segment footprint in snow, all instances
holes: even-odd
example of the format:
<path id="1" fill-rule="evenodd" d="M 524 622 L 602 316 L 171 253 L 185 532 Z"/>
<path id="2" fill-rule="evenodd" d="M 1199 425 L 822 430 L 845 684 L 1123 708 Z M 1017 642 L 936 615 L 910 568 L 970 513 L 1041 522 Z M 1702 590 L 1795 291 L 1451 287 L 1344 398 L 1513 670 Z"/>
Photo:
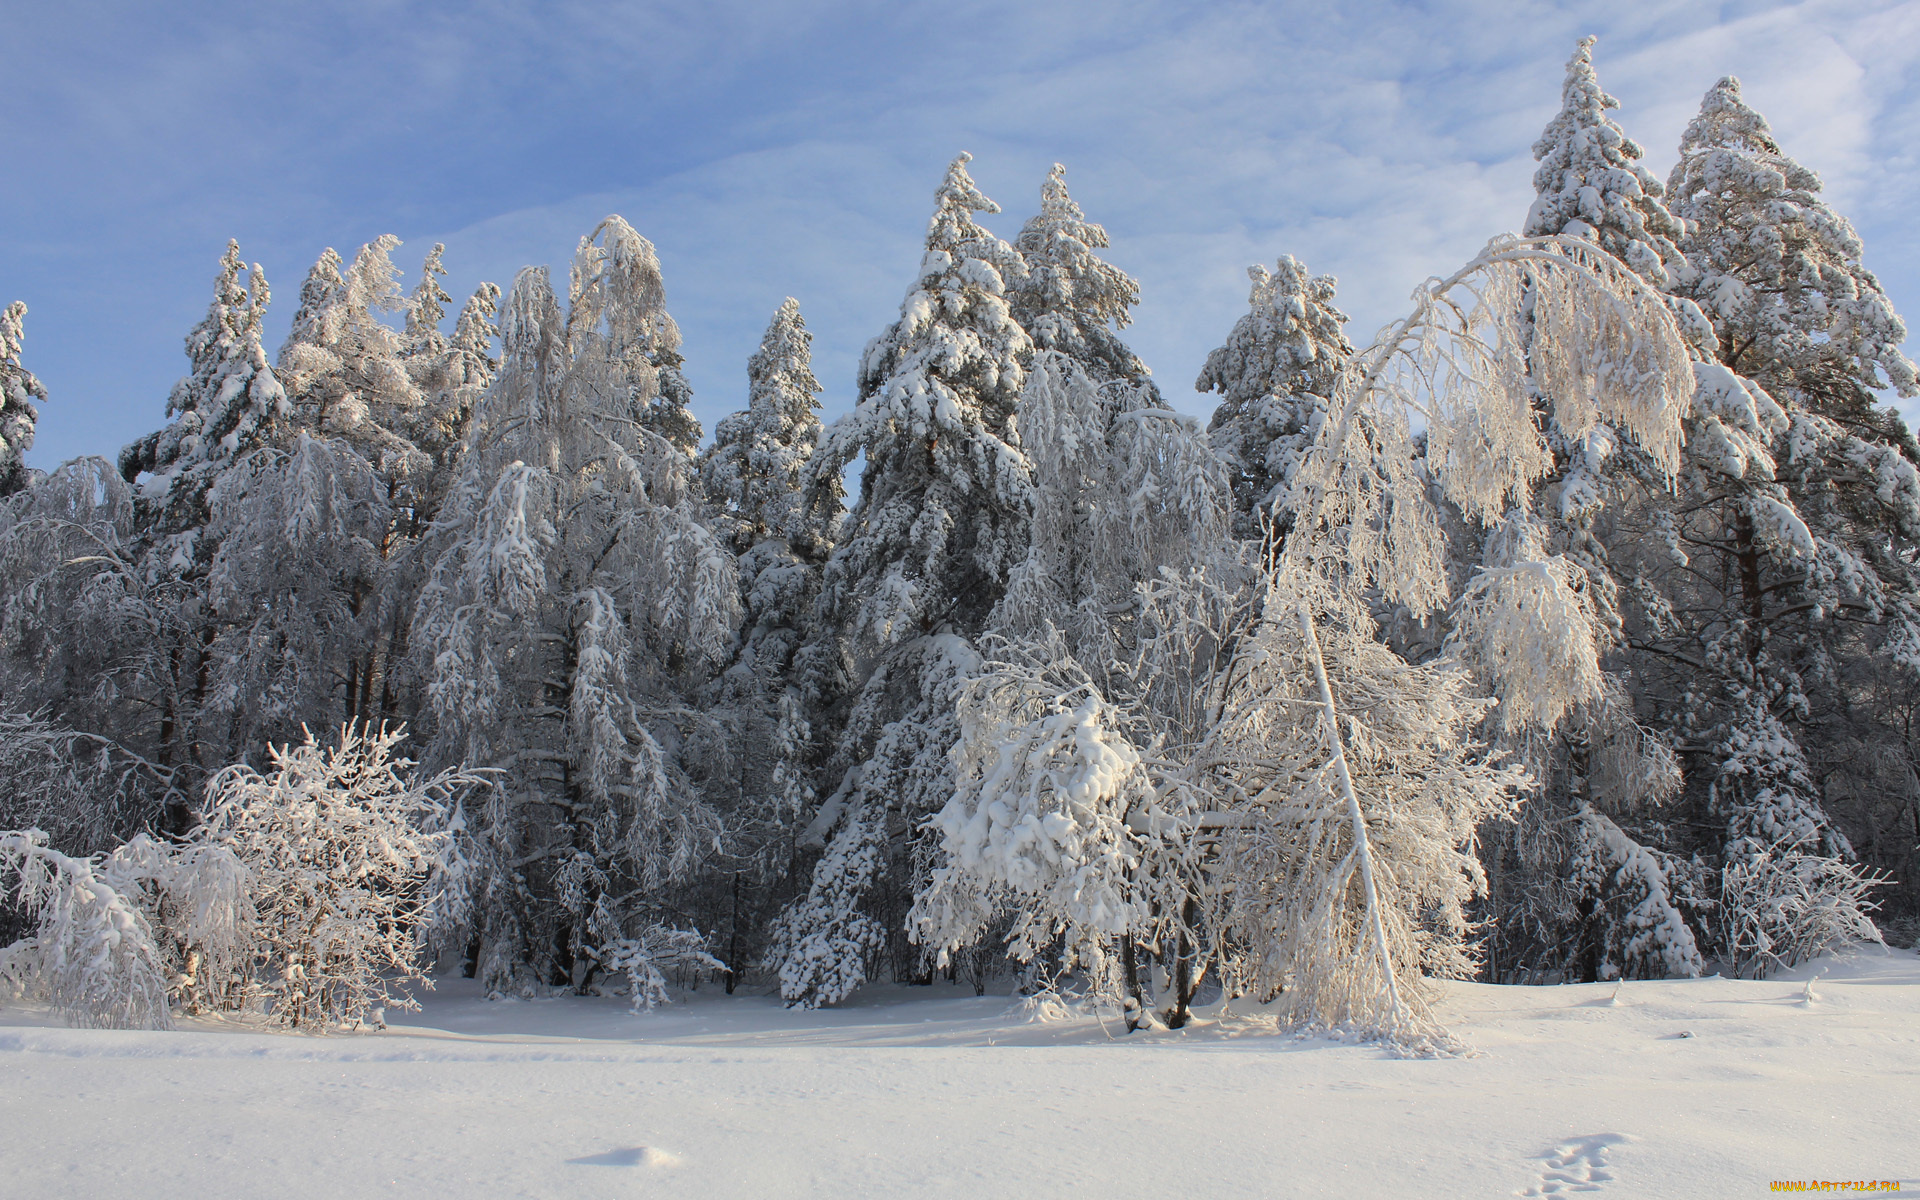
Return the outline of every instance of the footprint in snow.
<path id="1" fill-rule="evenodd" d="M 643 1166 L 653 1168 L 661 1168 L 679 1165 L 682 1161 L 678 1155 L 656 1147 L 629 1147 L 566 1160 L 569 1164 L 618 1167 L 630 1167 Z"/>
<path id="2" fill-rule="evenodd" d="M 1607 1157 L 1611 1147 L 1635 1140 L 1627 1134 L 1602 1133 L 1569 1139 L 1542 1156 L 1545 1166 L 1534 1185 L 1517 1194 L 1526 1197 L 1554 1197 L 1601 1190 L 1603 1185 L 1614 1180 Z"/>

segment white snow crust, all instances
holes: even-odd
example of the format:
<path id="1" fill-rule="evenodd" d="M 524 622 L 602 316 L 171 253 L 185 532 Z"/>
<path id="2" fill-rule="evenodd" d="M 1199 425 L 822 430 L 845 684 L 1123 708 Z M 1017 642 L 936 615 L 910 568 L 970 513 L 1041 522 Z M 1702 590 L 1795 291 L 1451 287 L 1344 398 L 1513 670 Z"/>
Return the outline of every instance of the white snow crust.
<path id="1" fill-rule="evenodd" d="M 1920 1104 L 1920 957 L 1870 947 L 1755 982 L 1717 978 L 1538 987 L 1446 983 L 1441 1015 L 1475 1053 L 1440 1059 L 1397 1058 L 1378 1045 L 1276 1035 L 1258 1008 L 1206 1009 L 1189 1029 L 1120 1036 L 1117 1019 L 963 989 L 868 986 L 841 1008 L 783 1009 L 776 997 L 698 990 L 673 1007 L 632 1015 L 623 998 L 485 1002 L 470 982 L 451 979 L 385 1030 L 325 1037 L 276 1034 L 229 1019 L 184 1018 L 173 1033 L 64 1029 L 46 1010 L 12 1004 L 0 1014 L 0 1191 L 11 1197 L 91 1196 L 324 1198 L 385 1195 L 588 1196 L 687 1194 L 704 1197 L 933 1196 L 1762 1196 L 1773 1179 L 1920 1179 L 1912 1115 Z"/>

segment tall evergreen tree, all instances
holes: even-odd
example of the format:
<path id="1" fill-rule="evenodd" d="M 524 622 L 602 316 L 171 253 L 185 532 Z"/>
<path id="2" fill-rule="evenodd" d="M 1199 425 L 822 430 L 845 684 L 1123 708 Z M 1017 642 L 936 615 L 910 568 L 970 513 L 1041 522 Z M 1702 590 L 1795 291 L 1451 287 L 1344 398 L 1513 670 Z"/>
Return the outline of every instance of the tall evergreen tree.
<path id="1" fill-rule="evenodd" d="M 952 792 L 947 750 L 954 744 L 956 693 L 978 658 L 972 644 L 1027 549 L 1028 463 L 1017 445 L 1014 418 L 1033 343 L 1012 315 L 1007 292 L 1028 273 L 1019 252 L 978 225 L 973 214 L 999 211 L 969 177 L 966 153 L 955 158 L 938 190 L 919 276 L 892 327 L 869 344 L 862 362 L 858 407 L 829 428 L 813 463 L 814 487 L 832 492 L 846 463 L 864 453 L 863 489 L 843 539 L 826 565 L 813 655 L 822 675 L 809 687 L 826 702 L 820 732 L 832 740 L 824 777 L 829 798 L 808 830 L 822 850 L 809 894 L 783 918 L 779 956 L 783 995 L 793 1004 L 833 1003 L 857 988 L 891 943 L 897 974 L 917 975 L 920 955 L 904 939 L 904 912 L 933 848 L 920 827 Z"/>
<path id="2" fill-rule="evenodd" d="M 811 629 L 822 569 L 841 514 L 838 494 L 826 492 L 809 503 L 807 462 L 820 440 L 819 385 L 811 370 L 811 338 L 796 300 L 789 298 L 777 309 L 748 365 L 748 407 L 723 419 L 701 464 L 702 481 L 718 527 L 738 556 L 743 614 L 738 650 L 708 697 L 712 713 L 731 727 L 739 776 L 738 796 L 728 813 L 731 867 L 720 899 L 730 986 L 750 959 L 761 957 L 767 905 L 788 899 L 780 885 L 793 865 L 796 835 L 815 807 L 812 727 L 800 686 L 797 652 Z"/>
<path id="3" fill-rule="evenodd" d="M 1803 685 L 1770 640 L 1772 615 L 1787 612 L 1817 557 L 1805 521 L 1778 476 L 1774 448 L 1790 422 L 1780 405 L 1757 383 L 1714 360 L 1719 337 L 1696 303 L 1700 273 L 1675 244 L 1686 228 L 1662 203 L 1664 189 L 1637 165 L 1638 149 L 1605 114 L 1617 105 L 1595 79 L 1588 39 L 1569 63 L 1564 107 L 1534 149 L 1542 164 L 1527 232 L 1594 241 L 1667 296 L 1695 355 L 1693 399 L 1672 411 L 1685 425 L 1684 451 L 1670 467 L 1603 424 L 1555 439 L 1553 469 L 1537 491 L 1538 528 L 1528 513 L 1511 514 L 1482 544 L 1482 568 L 1499 569 L 1512 547 L 1540 539 L 1579 568 L 1593 610 L 1613 645 L 1602 665 L 1616 677 L 1607 701 L 1578 709 L 1552 739 L 1532 742 L 1544 789 L 1503 844 L 1519 863 L 1518 875 L 1503 873 L 1501 957 L 1510 971 L 1562 971 L 1585 977 L 1698 971 L 1698 940 L 1736 957 L 1721 935 L 1728 922 L 1705 923 L 1721 878 L 1701 865 L 1734 867 L 1785 838 L 1829 856 L 1847 853 L 1808 776 L 1793 717 Z M 1554 379 L 1530 363 L 1540 395 L 1578 402 L 1582 379 Z M 1623 716 L 1627 703 L 1680 754 L 1676 779 L 1668 751 Z M 1710 811 L 1727 833 L 1701 839 Z M 1675 795 L 1678 808 L 1654 803 Z"/>
<path id="4" fill-rule="evenodd" d="M 0 498 L 20 491 L 31 481 L 23 456 L 32 447 L 38 415 L 34 401 L 45 401 L 46 391 L 35 376 L 21 365 L 20 357 L 23 338 L 22 321 L 28 310 L 24 302 L 14 301 L 0 312 Z"/>
<path id="5" fill-rule="evenodd" d="M 1105 228 L 1089 222 L 1067 191 L 1064 166 L 1055 163 L 1043 187 L 1041 210 L 1024 225 L 1014 244 L 1028 268 L 1024 278 L 1015 278 L 1008 292 L 1014 319 L 1027 331 L 1037 350 L 1056 351 L 1076 361 L 1098 382 L 1121 379 L 1136 383 L 1148 382 L 1150 371 L 1115 333 L 1130 324 L 1132 307 L 1140 302 L 1138 282 L 1093 253 L 1110 245 Z"/>
<path id="6" fill-rule="evenodd" d="M 1474 570 L 1496 573 L 1549 553 L 1564 564 L 1604 638 L 1605 656 L 1591 668 L 1616 673 L 1599 697 L 1541 728 L 1518 720 L 1501 726 L 1531 761 L 1539 793 L 1488 844 L 1497 922 L 1491 964 L 1497 978 L 1693 974 L 1702 966 L 1694 930 L 1679 902 L 1692 891 L 1679 860 L 1639 841 L 1662 842 L 1661 805 L 1672 799 L 1680 781 L 1667 743 L 1642 731 L 1620 682 L 1634 576 L 1617 561 L 1615 526 L 1623 509 L 1665 513 L 1678 462 L 1658 459 L 1607 421 L 1566 428 L 1548 420 L 1550 460 L 1522 504 L 1482 528 Z M 1674 241 L 1682 227 L 1661 202 L 1662 186 L 1640 163 L 1642 149 L 1607 115 L 1620 104 L 1599 85 L 1586 37 L 1567 64 L 1562 107 L 1535 145 L 1537 197 L 1524 226 L 1527 236 L 1574 238 L 1597 245 L 1655 289 L 1690 275 Z M 1704 440 L 1756 450 L 1766 437 L 1744 393 L 1726 399 L 1728 422 L 1710 404 L 1674 405 L 1662 416 L 1665 427 L 1687 426 L 1689 460 Z M 1536 412 L 1579 411 L 1591 379 L 1555 375 L 1531 352 L 1526 362 Z M 1696 356 L 1704 353 L 1710 328 L 1691 303 L 1668 301 Z M 1525 327 L 1528 340 L 1552 336 L 1540 314 Z M 1532 274 L 1530 287 L 1544 286 L 1550 263 Z"/>
<path id="7" fill-rule="evenodd" d="M 1259 264 L 1251 268 L 1250 311 L 1237 320 L 1225 343 L 1210 353 L 1194 386 L 1198 392 L 1218 392 L 1222 398 L 1208 427 L 1215 447 L 1229 472 L 1234 497 L 1234 534 L 1244 539 L 1258 536 L 1261 519 L 1275 516 L 1271 509 L 1292 481 L 1323 422 L 1338 375 L 1353 350 L 1342 329 L 1348 316 L 1333 306 L 1337 282 L 1332 276 L 1314 276 L 1293 256 L 1282 256 L 1271 273 Z"/>
<path id="8" fill-rule="evenodd" d="M 1910 771 L 1888 768 L 1918 762 L 1896 713 L 1917 696 L 1914 649 L 1920 646 L 1920 473 L 1920 452 L 1898 415 L 1877 405 L 1875 392 L 1917 393 L 1915 367 L 1898 350 L 1906 329 L 1863 259 L 1860 238 L 1821 198 L 1819 176 L 1785 154 L 1731 77 L 1711 87 L 1685 133 L 1669 187 L 1689 233 L 1682 243 L 1697 276 L 1687 289 L 1715 321 L 1719 362 L 1763 385 L 1782 408 L 1784 434 L 1771 445 L 1778 482 L 1805 528 L 1804 552 L 1784 571 L 1769 561 L 1762 542 L 1738 553 L 1749 715 L 1724 741 L 1728 764 L 1754 763 L 1750 770 L 1730 771 L 1714 787 L 1728 821 L 1729 860 L 1752 860 L 1784 844 L 1829 857 L 1844 844 L 1828 823 L 1838 802 L 1872 859 L 1913 883 L 1916 865 L 1907 831 L 1920 806 Z M 1778 728 L 1796 747 L 1785 756 L 1755 755 Z M 1734 527 L 1735 541 L 1779 518 L 1759 510 Z"/>
<path id="9" fill-rule="evenodd" d="M 126 686 L 140 694 L 158 719 L 149 757 L 182 781 L 174 795 L 192 796 L 204 774 L 231 760 L 231 707 L 217 703 L 218 648 L 224 624 L 208 583 L 220 548 L 215 509 L 222 485 L 251 470 L 257 456 L 286 440 L 294 413 L 260 343 L 261 324 L 270 296 L 262 270 L 255 264 L 242 284 L 244 265 L 235 242 L 228 242 L 208 314 L 185 339 L 192 372 L 175 386 L 167 404 L 172 423 L 122 449 L 119 470 L 135 486 L 135 541 L 128 553 L 127 604 L 138 609 L 146 643 L 129 666 Z M 191 819 L 186 807 L 176 806 L 167 819 L 176 826 Z"/>
<path id="10" fill-rule="evenodd" d="M 172 423 L 122 449 L 119 462 L 123 476 L 132 482 L 145 473 L 139 492 L 152 529 L 169 535 L 183 532 L 205 522 L 207 492 L 222 469 L 240 455 L 273 439 L 293 414 L 286 393 L 268 363 L 260 338 L 262 318 L 271 297 L 263 273 L 256 263 L 244 285 L 241 277 L 246 268 L 235 242 L 230 240 L 215 282 L 215 296 L 206 316 L 189 334 L 185 345 L 193 369 L 173 389 L 166 408 Z"/>

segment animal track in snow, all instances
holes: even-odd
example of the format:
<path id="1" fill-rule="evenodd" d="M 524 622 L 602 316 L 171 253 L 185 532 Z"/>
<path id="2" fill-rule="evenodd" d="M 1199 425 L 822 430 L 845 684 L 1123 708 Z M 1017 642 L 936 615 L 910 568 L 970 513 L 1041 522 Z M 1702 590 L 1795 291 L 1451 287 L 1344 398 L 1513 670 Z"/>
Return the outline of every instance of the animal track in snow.
<path id="1" fill-rule="evenodd" d="M 1542 1157 L 1546 1165 L 1533 1186 L 1517 1194 L 1526 1197 L 1553 1197 L 1600 1190 L 1614 1179 L 1607 1156 L 1611 1148 L 1634 1140 L 1631 1136 L 1617 1133 L 1601 1133 L 1567 1140 Z"/>

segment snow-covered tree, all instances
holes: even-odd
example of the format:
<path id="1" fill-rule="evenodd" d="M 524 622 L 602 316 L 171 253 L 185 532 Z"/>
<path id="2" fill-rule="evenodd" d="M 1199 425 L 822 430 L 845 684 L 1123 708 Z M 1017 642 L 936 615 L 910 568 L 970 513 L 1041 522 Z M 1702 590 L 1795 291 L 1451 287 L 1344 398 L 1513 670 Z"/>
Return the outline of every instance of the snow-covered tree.
<path id="1" fill-rule="evenodd" d="M 1004 928 L 1008 954 L 1033 971 L 1078 970 L 1093 993 L 1138 1004 L 1138 971 L 1151 951 L 1179 957 L 1177 925 L 1186 896 L 1178 842 L 1165 818 L 1150 832 L 1129 825 L 1157 805 L 1139 747 L 1160 738 L 1184 744 L 1197 688 L 1184 688 L 1207 655 L 1176 661 L 1152 638 L 1157 613 L 1141 586 L 1231 568 L 1236 556 L 1226 540 L 1226 494 L 1219 467 L 1193 421 L 1167 408 L 1152 389 L 1121 378 L 1097 385 L 1077 360 L 1051 350 L 1037 356 L 1021 400 L 1021 433 L 1034 478 L 1029 548 L 989 623 L 988 661 L 958 696 L 959 742 L 952 754 L 956 792 L 936 817 L 942 855 L 910 914 L 913 935 L 945 958 Z"/>
<path id="2" fill-rule="evenodd" d="M 1775 397 L 1842 423 L 1874 422 L 1869 393 L 1888 390 L 1914 395 L 1915 367 L 1898 349 L 1907 332 L 1874 275 L 1862 265 L 1863 244 L 1849 223 L 1823 201 L 1819 176 L 1784 153 L 1761 115 L 1744 102 L 1738 79 L 1725 77 L 1706 93 L 1699 113 L 1686 128 L 1668 188 L 1674 213 L 1689 224 L 1683 247 L 1696 275 L 1687 288 L 1715 323 L 1720 362 L 1763 385 Z"/>
<path id="3" fill-rule="evenodd" d="M 124 478 L 135 485 L 135 535 L 124 557 L 129 568 L 122 594 L 139 599 L 139 635 L 148 639 L 138 657 L 138 677 L 118 681 L 143 699 L 158 728 L 134 743 L 150 748 L 147 755 L 167 769 L 190 772 L 181 782 L 190 795 L 206 772 L 228 760 L 223 715 L 207 711 L 212 662 L 208 651 L 220 625 L 208 602 L 206 582 L 218 545 L 207 529 L 221 481 L 257 449 L 282 443 L 292 430 L 292 409 L 260 343 L 261 321 L 270 298 L 264 277 L 257 264 L 242 286 L 243 263 L 235 243 L 229 242 L 208 314 L 186 338 L 192 372 L 176 385 L 167 405 L 171 424 L 122 449 L 119 465 Z M 190 815 L 182 808 L 169 819 L 179 832 Z"/>
<path id="4" fill-rule="evenodd" d="M 738 559 L 743 613 L 738 649 L 707 697 L 711 713 L 730 726 L 740 786 L 727 814 L 731 858 L 721 907 L 731 988 L 741 967 L 761 956 L 767 906 L 782 899 L 778 885 L 793 865 L 795 837 L 815 807 L 812 725 L 799 690 L 804 670 L 795 659 L 812 628 L 822 569 L 842 512 L 837 488 L 809 494 L 808 461 L 820 438 L 819 385 L 811 370 L 811 339 L 796 300 L 789 298 L 777 309 L 748 365 L 748 408 L 722 419 L 699 467 L 717 531 L 727 534 Z"/>
<path id="5" fill-rule="evenodd" d="M 405 598 L 397 595 L 390 557 L 394 541 L 389 482 L 344 438 L 319 438 L 302 429 L 288 449 L 264 448 L 235 463 L 223 477 L 209 518 L 208 535 L 218 546 L 207 574 L 205 599 L 220 625 L 209 645 L 207 709 L 229 717 L 229 757 L 258 758 L 272 741 L 285 741 L 314 719 L 369 720 L 391 704 L 373 689 L 386 637 Z"/>
<path id="6" fill-rule="evenodd" d="M 1528 237 L 1563 235 L 1590 239 L 1656 288 L 1673 282 L 1672 265 L 1683 261 L 1676 244 L 1683 228 L 1661 202 L 1662 183 L 1638 162 L 1645 152 L 1606 115 L 1620 103 L 1600 87 L 1592 62 L 1593 36 L 1582 39 L 1567 67 L 1562 108 L 1532 148 L 1539 165 L 1533 178 L 1537 196 L 1521 232 Z"/>
<path id="7" fill-rule="evenodd" d="M 173 423 L 127 446 L 120 454 L 120 469 L 130 483 L 147 474 L 140 484 L 140 498 L 153 515 L 150 523 L 161 535 L 181 534 L 204 523 L 208 493 L 220 471 L 231 461 L 276 436 L 278 423 L 293 417 L 285 392 L 268 363 L 260 341 L 262 317 L 271 297 L 263 274 L 256 263 L 243 286 L 241 277 L 246 268 L 235 242 L 229 241 L 207 315 L 187 337 L 186 348 L 193 370 L 173 388 L 166 408 Z M 190 562 L 193 546 L 181 541 L 168 561 Z"/>
<path id="8" fill-rule="evenodd" d="M 206 845 L 171 846 L 141 834 L 109 853 L 81 858 L 52 849 L 42 830 L 0 831 L 0 880 L 11 881 L 3 891 L 29 917 L 34 933 L 0 950 L 0 982 L 44 1000 L 76 1025 L 115 1028 L 169 1028 L 175 1006 L 194 1011 L 208 999 L 226 1007 L 241 997 L 250 967 L 251 910 L 246 897 L 247 871 L 226 848 Z"/>
<path id="9" fill-rule="evenodd" d="M 432 935 L 460 922 L 469 884 L 456 837 L 462 827 L 461 798 L 486 786 L 485 776 L 456 767 L 423 779 L 396 750 L 405 733 L 399 729 L 357 730 L 344 726 L 337 745 L 321 745 L 309 732 L 302 743 L 273 747 L 265 774 L 243 764 L 231 765 L 209 780 L 201 843 L 226 848 L 245 869 L 253 922 L 251 949 L 257 960 L 256 990 L 274 1021 L 299 1030 L 382 1021 L 385 1007 L 417 1008 L 405 985 L 425 981 L 422 957 Z"/>
<path id="10" fill-rule="evenodd" d="M 1461 661 L 1407 668 L 1378 645 L 1373 613 L 1380 602 L 1422 615 L 1449 603 L 1455 591 L 1435 497 L 1479 523 L 1527 510 L 1533 489 L 1555 468 L 1549 434 L 1574 441 L 1605 423 L 1658 469 L 1679 465 L 1681 407 L 1692 386 L 1684 331 L 1665 300 L 1639 276 L 1580 238 L 1498 239 L 1463 270 L 1417 291 L 1415 308 L 1349 362 L 1289 499 L 1293 520 L 1265 605 L 1276 632 L 1292 613 L 1298 649 L 1314 680 L 1325 764 L 1318 789 L 1307 789 L 1283 813 L 1285 891 L 1274 901 L 1285 981 L 1306 1019 L 1342 1021 L 1418 1039 L 1431 1029 L 1418 997 L 1418 974 L 1467 971 L 1465 902 L 1482 884 L 1469 852 L 1474 824 L 1501 811 L 1517 775 L 1494 767 L 1468 736 L 1486 709 L 1468 693 L 1463 665 L 1474 665 L 1514 723 L 1548 726 L 1600 696 L 1600 673 L 1563 668 L 1591 658 L 1604 631 L 1578 597 L 1577 573 L 1543 551 L 1536 539 L 1511 538 L 1505 560 L 1466 587 L 1453 634 Z M 1399 777 L 1412 795 L 1377 808 Z M 1426 426 L 1419 445 L 1409 423 L 1416 417 Z"/>
<path id="11" fill-rule="evenodd" d="M 146 707 L 154 702 L 166 672 L 163 655 L 165 614 L 172 607 L 148 588 L 139 568 L 133 490 L 113 465 L 98 457 L 70 460 L 26 490 L 0 501 L 0 666 L 0 689 L 13 707 L 45 713 L 58 727 L 87 731 L 124 743 L 151 744 L 152 727 Z M 115 834 L 131 834 L 108 820 Z M 177 590 L 169 578 L 164 591 Z"/>
<path id="12" fill-rule="evenodd" d="M 0 498 L 19 491 L 31 481 L 23 456 L 32 446 L 39 413 L 34 402 L 46 400 L 45 388 L 20 362 L 23 337 L 23 321 L 28 309 L 23 302 L 15 301 L 0 310 Z"/>
<path id="13" fill-rule="evenodd" d="M 1250 311 L 1237 320 L 1225 343 L 1210 353 L 1195 384 L 1197 392 L 1217 392 L 1223 397 L 1209 425 L 1215 446 L 1232 478 L 1236 537 L 1258 537 L 1262 520 L 1282 522 L 1277 532 L 1284 533 L 1284 515 L 1272 512 L 1275 501 L 1284 495 L 1323 422 L 1336 379 L 1352 349 L 1342 329 L 1348 317 L 1332 305 L 1337 285 L 1333 276 L 1312 276 L 1298 259 L 1282 255 L 1272 273 L 1258 265 L 1251 268 Z"/>
<path id="14" fill-rule="evenodd" d="M 862 494 L 825 569 L 816 642 L 808 648 L 821 675 L 808 688 L 833 706 L 824 805 L 808 833 L 823 850 L 809 893 L 783 917 L 782 991 L 792 1003 L 833 1003 L 864 979 L 882 928 L 902 931 L 901 913 L 924 870 L 929 844 L 918 828 L 952 793 L 946 754 L 958 735 L 953 719 L 956 692 L 977 657 L 968 640 L 980 631 L 1027 548 L 1028 465 L 1017 445 L 1014 418 L 1033 343 L 1009 310 L 1008 286 L 1027 275 L 1020 253 L 976 223 L 974 213 L 999 211 L 968 176 L 966 153 L 954 159 L 938 191 L 919 276 L 902 304 L 900 319 L 865 350 L 858 406 L 828 429 L 812 464 L 815 487 L 832 491 L 849 461 L 865 455 Z"/>
<path id="15" fill-rule="evenodd" d="M 415 444 L 435 461 L 434 478 L 424 486 L 419 520 L 422 528 L 432 520 L 452 472 L 453 460 L 475 406 L 488 387 L 498 363 L 492 347 L 497 337 L 499 287 L 482 282 L 461 308 L 451 338 L 438 329 L 449 298 L 439 285 L 441 245 L 436 245 L 423 264 L 421 279 L 408 303 L 405 366 L 424 402 L 413 432 Z"/>
<path id="16" fill-rule="evenodd" d="M 671 340 L 653 247 L 617 217 L 609 217 L 582 246 L 573 266 L 572 305 L 563 318 L 543 268 L 521 271 L 506 306 L 501 367 L 473 417 L 454 487 L 426 547 L 432 567 L 410 632 L 435 722 L 435 758 L 501 768 L 506 774 L 481 826 L 490 870 L 475 927 L 483 978 L 496 990 L 564 983 L 588 988 L 615 939 L 639 934 L 713 849 L 720 824 L 696 776 L 732 777 L 725 763 L 702 760 L 726 745 L 688 701 L 730 649 L 739 607 L 734 556 L 695 519 L 690 459 L 641 420 L 661 381 L 651 353 Z"/>
<path id="17" fill-rule="evenodd" d="M 301 304 L 279 356 L 277 370 L 300 425 L 322 436 L 343 438 L 385 476 L 400 482 L 429 469 L 430 458 L 416 443 L 422 422 L 424 398 L 404 365 L 405 339 L 375 314 L 400 312 L 410 307 L 397 285 L 398 273 L 389 255 L 401 242 L 390 234 L 363 245 L 343 273 L 339 256 L 331 249 L 324 251 L 302 288 Z"/>
<path id="18" fill-rule="evenodd" d="M 1130 324 L 1132 307 L 1140 302 L 1138 282 L 1093 253 L 1110 245 L 1105 228 L 1089 222 L 1067 191 L 1062 164 L 1054 164 L 1043 187 L 1041 210 L 1024 225 L 1014 244 L 1028 268 L 1025 277 L 1013 279 L 1009 294 L 1013 317 L 1029 335 L 1037 349 L 1059 352 L 1076 361 L 1100 383 L 1119 378 L 1144 384 L 1150 371 L 1114 332 Z"/>
<path id="19" fill-rule="evenodd" d="M 1811 550 L 1779 564 L 1767 531 L 1781 520 L 1770 506 L 1735 524 L 1741 611 L 1748 643 L 1734 708 L 1746 710 L 1722 738 L 1724 761 L 1740 765 L 1715 786 L 1733 821 L 1728 840 L 1745 848 L 1736 856 L 1835 853 L 1835 832 L 1825 826 L 1835 803 L 1848 810 L 1852 827 L 1877 844 L 1878 831 L 1920 800 L 1911 784 L 1881 769 L 1891 761 L 1913 761 L 1893 698 L 1911 693 L 1920 581 L 1912 566 L 1920 530 L 1920 452 L 1897 415 L 1877 404 L 1875 392 L 1916 393 L 1915 367 L 1897 349 L 1907 330 L 1862 259 L 1863 246 L 1846 220 L 1825 204 L 1817 175 L 1785 154 L 1731 77 L 1711 87 L 1685 135 L 1670 185 L 1677 213 L 1690 222 L 1682 245 L 1698 277 L 1687 290 L 1715 319 L 1720 363 L 1761 383 L 1782 411 L 1771 447 L 1775 479 L 1804 528 Z M 1878 860 L 1905 867 L 1911 859 L 1903 850 Z M 1741 875 L 1743 896 L 1763 877 L 1762 873 Z M 1754 748 L 1778 744 L 1781 751 L 1756 759 Z"/>

